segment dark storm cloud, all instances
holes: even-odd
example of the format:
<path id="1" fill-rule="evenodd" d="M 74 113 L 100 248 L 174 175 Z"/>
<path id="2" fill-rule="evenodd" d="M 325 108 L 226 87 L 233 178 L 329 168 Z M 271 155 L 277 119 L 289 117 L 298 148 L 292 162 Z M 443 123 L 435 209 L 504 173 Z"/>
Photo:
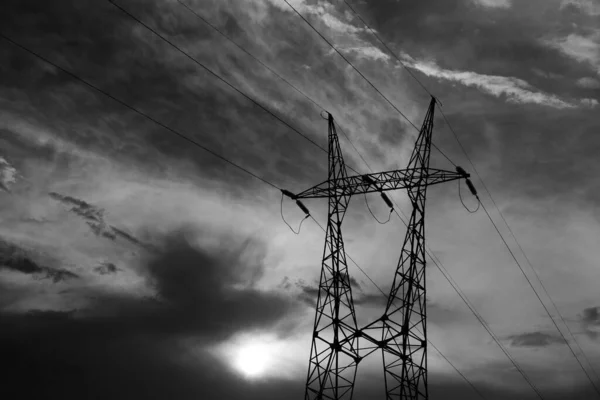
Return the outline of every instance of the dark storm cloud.
<path id="1" fill-rule="evenodd" d="M 174 397 L 179 399 L 280 398 L 296 391 L 301 395 L 301 386 L 293 382 L 271 380 L 250 386 L 230 371 L 224 361 L 206 352 L 214 345 L 237 333 L 255 328 L 273 330 L 277 322 L 294 318 L 300 307 L 292 298 L 278 293 L 259 290 L 247 285 L 247 276 L 263 273 L 262 244 L 248 241 L 240 243 L 233 239 L 222 241 L 219 249 L 206 250 L 191 244 L 192 233 L 177 232 L 166 239 L 159 254 L 151 256 L 143 269 L 157 293 L 156 298 L 141 298 L 102 292 L 89 292 L 92 308 L 67 312 L 38 311 L 25 314 L 0 313 L 0 351 L 3 355 L 1 362 L 7 384 L 3 390 L 11 397 L 29 399 L 43 394 L 56 393 L 63 399 L 88 398 L 140 399 Z M 106 264 L 99 271 L 113 273 L 117 268 L 111 264 Z M 23 377 L 35 381 L 37 385 L 20 385 Z"/>
<path id="2" fill-rule="evenodd" d="M 55 283 L 78 278 L 78 275 L 65 269 L 48 267 L 40 265 L 27 254 L 27 251 L 15 244 L 10 243 L 0 239 L 0 268 L 4 268 L 10 270 L 33 276 L 42 279 L 50 279 Z"/>
<path id="3" fill-rule="evenodd" d="M 564 343 L 563 339 L 541 332 L 532 332 L 528 333 L 524 333 L 510 336 L 508 338 L 510 341 L 510 345 L 514 347 L 546 347 L 550 345 L 560 343 Z"/>
<path id="4" fill-rule="evenodd" d="M 1 315 L 0 349 L 3 355 L 0 363 L 3 367 L 5 383 L 3 393 L 10 398 L 33 399 L 42 397 L 67 399 L 125 399 L 174 398 L 183 400 L 200 398 L 209 400 L 243 398 L 248 399 L 279 399 L 289 396 L 300 397 L 302 386 L 293 382 L 273 381 L 251 384 L 244 381 L 227 367 L 224 360 L 205 352 L 200 342 L 197 350 L 182 348 L 173 337 L 157 337 L 151 332 L 137 332 L 112 320 L 99 320 L 94 321 L 78 319 L 67 313 L 45 312 L 36 312 L 28 315 Z M 25 379 L 36 384 L 22 384 Z"/>

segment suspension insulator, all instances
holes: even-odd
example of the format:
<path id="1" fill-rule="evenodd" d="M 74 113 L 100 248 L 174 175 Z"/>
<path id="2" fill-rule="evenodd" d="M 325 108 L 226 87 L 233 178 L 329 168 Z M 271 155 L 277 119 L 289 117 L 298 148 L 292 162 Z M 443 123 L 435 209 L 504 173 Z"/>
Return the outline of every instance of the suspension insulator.
<path id="1" fill-rule="evenodd" d="M 469 175 L 462 167 L 458 166 L 456 166 L 456 169 L 457 173 L 458 173 L 464 176 L 464 177 L 468 177 Z"/>
<path id="2" fill-rule="evenodd" d="M 467 186 L 473 195 L 473 196 L 477 197 L 477 192 L 473 184 L 470 179 L 467 178 L 466 181 Z"/>
<path id="3" fill-rule="evenodd" d="M 296 203 L 301 210 L 308 216 L 310 215 L 310 213 L 308 209 L 305 206 L 300 200 L 296 200 Z"/>
<path id="4" fill-rule="evenodd" d="M 363 181 L 370 185 L 373 185 L 375 182 L 367 175 L 363 175 L 362 177 Z"/>
<path id="5" fill-rule="evenodd" d="M 294 194 L 287 190 L 283 189 L 281 189 L 281 191 L 284 195 L 289 197 L 293 199 L 297 198 L 296 197 Z"/>
<path id="6" fill-rule="evenodd" d="M 386 194 L 382 192 L 381 195 L 381 196 L 390 209 L 392 209 L 394 208 L 393 204 L 389 198 L 388 198 Z"/>

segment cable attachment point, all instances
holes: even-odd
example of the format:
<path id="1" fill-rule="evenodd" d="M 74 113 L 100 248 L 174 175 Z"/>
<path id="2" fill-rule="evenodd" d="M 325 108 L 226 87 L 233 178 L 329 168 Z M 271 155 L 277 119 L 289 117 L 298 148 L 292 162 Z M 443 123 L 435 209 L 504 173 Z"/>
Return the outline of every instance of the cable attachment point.
<path id="1" fill-rule="evenodd" d="M 281 189 L 282 194 L 294 200 L 298 199 L 297 198 L 297 196 L 289 191 L 284 189 Z"/>
<path id="2" fill-rule="evenodd" d="M 462 167 L 458 166 L 456 166 L 456 169 L 457 173 L 461 174 L 465 179 L 469 178 L 470 176 Z"/>
<path id="3" fill-rule="evenodd" d="M 300 223 L 297 231 L 295 231 L 289 223 L 285 219 L 283 212 L 283 204 L 284 196 L 286 195 L 291 198 L 296 199 L 297 197 L 290 192 L 282 189 L 281 206 L 281 217 L 284 222 L 290 229 L 294 234 L 299 235 L 303 222 L 310 217 L 310 213 L 308 209 L 298 200 L 296 200 L 296 203 L 299 207 L 306 215 Z"/>
<path id="4" fill-rule="evenodd" d="M 376 183 L 367 175 L 363 175 L 362 178 L 364 182 L 368 185 L 373 185 Z"/>
<path id="5" fill-rule="evenodd" d="M 329 119 L 329 115 L 331 115 L 328 111 L 324 110 L 322 110 L 320 114 L 320 115 L 323 119 L 327 120 Z"/>

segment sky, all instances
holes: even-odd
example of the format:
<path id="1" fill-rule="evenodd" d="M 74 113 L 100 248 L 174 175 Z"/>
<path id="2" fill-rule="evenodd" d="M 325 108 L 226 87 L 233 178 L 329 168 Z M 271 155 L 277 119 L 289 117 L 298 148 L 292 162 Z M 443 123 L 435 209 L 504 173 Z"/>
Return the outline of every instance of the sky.
<path id="1" fill-rule="evenodd" d="M 304 221 L 299 236 L 289 231 L 281 216 L 296 229 L 304 213 L 281 193 L 5 40 L 0 38 L 0 344 L 3 390 L 12 398 L 113 399 L 267 399 L 300 398 L 304 391 L 324 235 L 311 218 Z M 430 98 L 413 76 L 438 98 L 446 116 L 493 198 L 489 196 L 438 110 L 432 140 L 450 159 L 470 172 L 485 206 L 525 272 L 593 380 L 600 388 L 600 299 L 597 292 L 600 224 L 597 153 L 600 143 L 600 3 L 596 0 L 347 0 L 396 55 L 384 48 L 343 0 L 290 0 L 291 4 L 417 126 L 422 123 Z M 327 122 L 320 115 L 325 108 L 347 135 L 339 137 L 346 164 L 362 173 L 405 168 L 418 132 L 282 0 L 185 0 L 186 7 L 176 0 L 119 0 L 115 2 L 190 55 L 190 59 L 109 2 L 62 0 L 52 2 L 7 0 L 0 15 L 0 33 L 104 91 L 272 183 L 297 193 L 327 179 L 327 154 L 297 132 L 323 147 L 327 147 Z M 426 221 L 427 244 L 545 399 L 591 399 L 598 396 L 482 209 L 470 215 L 461 204 L 455 182 L 429 188 Z M 428 337 L 487 399 L 531 399 L 538 398 L 439 271 L 431 264 L 427 265 Z M 354 196 L 343 225 L 347 252 L 384 291 L 389 290 L 406 228 L 394 215 L 386 226 L 376 223 L 365 203 L 381 221 L 390 212 L 378 195 Z M 438 352 L 429 349 L 428 359 L 430 399 L 481 399 Z M 349 265 L 359 323 L 367 323 L 381 315 L 384 303 L 377 289 L 354 264 Z M 354 399 L 384 398 L 381 358 L 375 354 L 359 365 Z M 322 106 L 316 106 L 197 17 L 204 19 Z M 304 203 L 322 225 L 327 217 L 327 201 L 307 199 Z M 433 149 L 431 167 L 452 170 L 454 165 Z M 391 193 L 404 214 L 411 212 L 405 192 Z M 546 296 L 518 245 L 522 247 L 551 297 Z M 475 208 L 478 202 L 462 187 L 465 206 Z M 234 90 L 198 64 L 214 72 L 239 90 Z M 519 241 L 513 239 L 494 203 Z"/>

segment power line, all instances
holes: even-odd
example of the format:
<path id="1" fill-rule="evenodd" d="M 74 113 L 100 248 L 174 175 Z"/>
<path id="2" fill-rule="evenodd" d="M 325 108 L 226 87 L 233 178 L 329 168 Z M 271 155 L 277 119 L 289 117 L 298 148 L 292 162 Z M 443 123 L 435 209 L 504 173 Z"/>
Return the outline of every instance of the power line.
<path id="1" fill-rule="evenodd" d="M 68 75 L 74 79 L 99 92 L 116 102 L 140 115 L 173 134 L 202 149 L 216 157 L 222 160 L 268 185 L 276 189 L 281 190 L 278 186 L 219 154 L 203 145 L 197 141 L 168 126 L 149 115 L 95 85 L 53 62 L 36 52 L 26 47 L 0 32 L 0 37 L 17 47 L 23 50 Z"/>
<path id="2" fill-rule="evenodd" d="M 203 64 L 158 32 L 112 0 L 106 0 L 134 20 L 156 35 L 162 40 L 177 50 L 183 55 L 202 68 L 216 78 L 256 105 L 293 131 L 303 137 L 322 150 L 326 152 L 326 150 L 317 143 L 296 128 L 291 125 L 258 101 L 238 88 L 209 68 Z"/>
<path id="3" fill-rule="evenodd" d="M 582 349 L 558 308 L 546 288 L 537 272 L 533 266 L 530 260 L 507 221 L 494 199 L 490 191 L 486 185 L 459 138 L 443 111 L 444 110 L 440 110 L 445 121 L 458 144 L 476 174 L 484 189 L 488 195 L 491 201 L 521 252 L 542 288 L 563 323 L 586 361 L 598 379 L 598 374 Z M 571 351 L 584 371 L 594 388 L 596 392 L 600 395 L 598 388 L 583 367 L 570 346 L 569 347 Z M 552 316 L 548 313 L 554 324 L 556 325 Z M 561 331 L 557 326 L 557 330 Z M 488 213 L 488 218 L 491 218 Z M 565 340 L 564 335 L 561 334 Z"/>
<path id="4" fill-rule="evenodd" d="M 484 328 L 517 370 L 522 375 L 524 379 L 539 397 L 539 398 L 543 399 L 542 395 L 519 365 L 501 343 L 497 337 L 493 332 L 485 320 L 474 307 L 470 302 L 467 297 L 445 268 L 441 262 L 429 247 L 427 247 L 426 252 L 435 265 L 459 296 L 479 322 Z M 402 218 L 398 212 L 394 210 L 399 219 L 402 221 L 405 226 L 409 226 Z"/>
<path id="5" fill-rule="evenodd" d="M 474 385 L 441 351 L 435 345 L 429 338 L 426 338 L 427 341 L 442 357 L 462 378 L 481 398 L 485 399 L 485 397 Z M 352 261 L 352 262 L 375 287 L 383 296 L 383 297 L 387 299 L 387 295 L 385 293 L 374 281 L 360 266 L 349 254 L 346 254 L 346 257 Z M 326 233 L 325 229 L 311 214 L 311 217 L 321 230 Z"/>
<path id="6" fill-rule="evenodd" d="M 578 363 L 590 382 L 590 383 L 598 395 L 600 396 L 600 392 L 587 371 L 584 367 L 566 338 L 562 332 L 559 328 L 555 320 L 551 315 L 548 309 L 536 290 L 533 285 L 531 281 L 523 269 L 506 241 L 483 203 L 480 203 L 482 207 L 501 239 L 507 249 L 516 263 L 525 278 L 530 286 L 554 325 Z"/>
<path id="7" fill-rule="evenodd" d="M 141 25 L 150 31 L 166 43 L 171 46 L 183 55 L 237 92 L 256 105 L 293 131 L 305 139 L 325 153 L 328 153 L 328 151 L 305 134 L 284 120 L 258 101 L 242 91 L 215 72 L 200 62 L 195 58 L 165 37 L 158 32 L 112 0 L 106 0 L 110 3 Z M 358 174 L 360 172 L 348 165 L 349 169 Z"/>
<path id="8" fill-rule="evenodd" d="M 300 89 L 294 85 L 270 67 L 239 44 L 210 22 L 205 18 L 195 11 L 184 2 L 180 0 L 175 0 L 198 18 L 234 45 L 240 50 L 249 56 L 261 65 L 304 97 L 318 108 L 322 110 L 326 111 L 324 107 L 318 103 Z"/>
<path id="9" fill-rule="evenodd" d="M 411 120 L 388 99 L 366 76 L 351 62 L 318 30 L 301 14 L 286 0 L 283 1 L 320 37 L 349 65 L 382 97 L 387 103 L 409 123 L 412 127 L 418 131 L 420 130 Z M 433 147 L 437 149 L 453 166 L 457 165 L 438 147 L 432 143 Z"/>

